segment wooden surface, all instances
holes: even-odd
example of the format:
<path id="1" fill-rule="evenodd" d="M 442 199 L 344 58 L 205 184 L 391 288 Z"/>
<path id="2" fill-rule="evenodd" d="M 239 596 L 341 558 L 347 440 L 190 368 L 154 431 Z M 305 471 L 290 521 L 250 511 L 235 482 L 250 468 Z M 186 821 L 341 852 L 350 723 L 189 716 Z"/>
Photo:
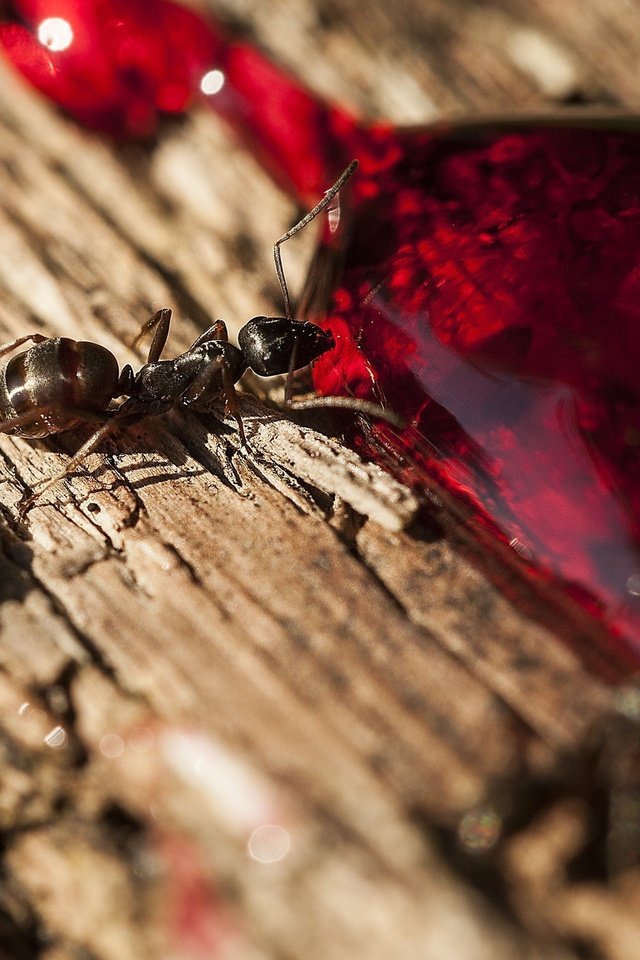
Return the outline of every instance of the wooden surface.
<path id="1" fill-rule="evenodd" d="M 597 678 L 565 641 L 590 636 L 590 627 L 510 576 L 509 601 L 491 583 L 499 569 L 441 502 L 419 505 L 400 487 L 321 434 L 286 421 L 247 398 L 248 451 L 240 449 L 233 425 L 179 416 L 147 423 L 113 439 L 20 521 L 15 507 L 26 486 L 62 467 L 82 433 L 42 442 L 0 437 L 0 751 L 0 959 L 267 958 L 275 960 L 589 958 L 629 960 L 640 956 L 640 900 L 637 726 L 640 698 L 629 681 L 614 689 Z M 212 316 L 223 316 L 235 330 L 252 315 L 280 310 L 270 247 L 295 213 L 215 117 L 195 114 L 151 151 L 109 146 L 64 119 L 0 68 L 0 340 L 33 331 L 102 341 L 124 362 L 137 362 L 127 345 L 143 320 L 161 305 L 176 310 L 169 350 L 183 350 Z M 236 19 L 277 59 L 325 93 L 369 115 L 412 123 L 454 114 L 542 108 L 574 100 L 639 107 L 640 12 L 627 0 L 511 0 L 496 4 L 446 0 L 358 3 L 215 0 L 212 9 Z M 286 255 L 291 285 L 300 286 L 311 234 Z"/>

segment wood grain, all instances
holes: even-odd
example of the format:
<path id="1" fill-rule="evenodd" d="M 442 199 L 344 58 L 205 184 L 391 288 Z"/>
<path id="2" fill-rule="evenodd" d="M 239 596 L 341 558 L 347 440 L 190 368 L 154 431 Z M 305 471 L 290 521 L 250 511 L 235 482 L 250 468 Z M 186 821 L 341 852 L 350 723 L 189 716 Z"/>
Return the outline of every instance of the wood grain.
<path id="1" fill-rule="evenodd" d="M 83 432 L 39 442 L 0 437 L 0 829 L 0 959 L 133 957 L 319 958 L 620 958 L 640 957 L 636 906 L 640 895 L 637 730 L 640 700 L 632 684 L 606 686 L 578 655 L 593 636 L 591 626 L 490 559 L 444 500 L 417 504 L 409 493 L 314 427 L 293 423 L 248 397 L 243 402 L 251 445 L 241 449 L 232 422 L 175 415 L 119 433 L 21 520 L 15 508 L 25 488 L 61 468 Z M 296 213 L 215 117 L 196 113 L 152 149 L 113 147 L 68 122 L 0 66 L 0 339 L 34 331 L 100 341 L 125 362 L 140 362 L 127 346 L 143 321 L 161 305 L 175 309 L 170 350 L 183 350 L 212 317 L 223 316 L 235 331 L 248 317 L 280 309 L 270 246 Z M 410 123 L 452 114 L 547 108 L 553 102 L 584 100 L 636 108 L 640 12 L 624 0 L 551 3 L 398 0 L 394 5 L 274 0 L 261 4 L 216 0 L 211 9 L 239 25 L 308 84 L 366 114 Z M 291 286 L 300 288 L 312 233 L 286 255 Z M 265 863 L 264 836 L 291 844 L 286 857 Z M 493 586 L 498 572 L 510 583 L 509 600 Z"/>

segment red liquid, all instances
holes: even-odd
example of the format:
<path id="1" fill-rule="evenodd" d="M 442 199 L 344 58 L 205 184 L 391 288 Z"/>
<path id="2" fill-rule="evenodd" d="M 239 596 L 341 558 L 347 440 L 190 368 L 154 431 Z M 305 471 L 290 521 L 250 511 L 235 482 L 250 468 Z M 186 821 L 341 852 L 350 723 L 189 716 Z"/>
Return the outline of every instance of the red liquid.
<path id="1" fill-rule="evenodd" d="M 352 156 L 361 159 L 337 232 L 325 238 L 310 287 L 313 316 L 334 332 L 337 349 L 315 366 L 315 381 L 319 391 L 380 398 L 412 424 L 399 439 L 384 429 L 370 448 L 387 462 L 390 444 L 397 469 L 413 484 L 436 482 L 468 509 L 474 521 L 524 557 L 538 576 L 557 582 L 608 628 L 614 646 L 623 645 L 640 659 L 640 142 L 638 123 L 590 129 L 537 125 L 502 130 L 470 126 L 447 132 L 363 128 L 344 112 L 314 99 L 247 45 L 225 42 L 216 28 L 168 2 L 67 2 L 65 8 L 80 41 L 59 53 L 44 49 L 26 29 L 10 27 L 0 34 L 10 56 L 33 82 L 85 123 L 119 136 L 152 133 L 160 113 L 183 110 L 196 99 L 207 99 L 261 155 L 279 181 L 308 202 L 326 188 Z M 36 25 L 47 15 L 65 16 L 59 1 L 14 3 Z M 199 89 L 203 75 L 219 69 L 226 80 L 218 93 L 206 97 Z"/>
<path id="2" fill-rule="evenodd" d="M 387 170 L 364 171 L 354 185 L 354 207 L 332 244 L 341 252 L 326 324 L 340 338 L 337 355 L 319 359 L 314 372 L 319 391 L 341 392 L 345 380 L 358 396 L 379 396 L 413 425 L 397 443 L 399 467 L 409 482 L 431 477 L 469 507 L 472 515 L 546 575 L 561 579 L 572 595 L 640 650 L 640 555 L 640 136 L 611 132 L 546 128 L 506 131 L 468 128 L 437 137 L 422 132 L 395 133 L 398 155 Z"/>

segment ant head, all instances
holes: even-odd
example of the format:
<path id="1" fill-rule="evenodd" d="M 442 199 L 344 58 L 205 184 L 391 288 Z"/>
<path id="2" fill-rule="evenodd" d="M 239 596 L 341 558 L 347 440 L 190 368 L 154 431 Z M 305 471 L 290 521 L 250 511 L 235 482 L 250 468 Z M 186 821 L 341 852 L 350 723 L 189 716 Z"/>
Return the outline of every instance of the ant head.
<path id="1" fill-rule="evenodd" d="M 260 376 L 271 376 L 288 373 L 293 353 L 295 348 L 295 369 L 300 369 L 334 347 L 334 341 L 332 335 L 313 323 L 280 317 L 254 317 L 238 333 L 238 341 L 248 364 L 254 372 Z"/>

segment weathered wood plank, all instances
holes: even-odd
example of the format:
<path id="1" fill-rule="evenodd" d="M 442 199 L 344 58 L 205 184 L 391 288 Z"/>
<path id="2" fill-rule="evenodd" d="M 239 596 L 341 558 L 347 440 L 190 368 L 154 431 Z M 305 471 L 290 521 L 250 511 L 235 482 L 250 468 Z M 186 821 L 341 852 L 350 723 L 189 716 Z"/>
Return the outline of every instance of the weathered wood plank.
<path id="1" fill-rule="evenodd" d="M 392 482 L 354 462 L 347 450 L 246 400 L 250 450 L 240 449 L 232 424 L 175 415 L 119 434 L 20 521 L 15 506 L 25 487 L 61 468 L 81 434 L 38 443 L 0 436 L 0 507 L 3 517 L 0 559 L 0 827 L 1 831 L 0 958 L 166 956 L 392 958 L 574 957 L 574 946 L 596 947 L 607 960 L 633 957 L 638 869 L 620 853 L 637 843 L 635 692 L 613 693 L 557 637 L 572 631 L 571 615 L 520 585 L 520 607 L 499 595 L 491 580 L 498 561 L 485 561 L 448 507 L 429 505 L 411 527 L 414 501 Z M 294 212 L 216 119 L 201 112 L 151 150 L 115 148 L 81 131 L 20 85 L 0 63 L 0 336 L 4 340 L 31 330 L 102 341 L 124 362 L 137 362 L 127 345 L 147 315 L 162 305 L 176 310 L 170 349 L 183 350 L 211 317 L 223 315 L 235 330 L 250 316 L 279 309 L 270 248 Z M 216 0 L 215 9 L 245 23 L 267 49 L 327 95 L 403 123 L 469 111 L 537 107 L 578 95 L 636 107 L 635 68 L 640 50 L 640 12 L 622 0 L 547 2 L 369 4 L 276 0 L 260 5 Z M 608 791 L 620 810 L 625 836 L 609 835 L 609 863 L 624 863 L 624 875 L 605 885 L 603 858 L 588 845 L 608 824 L 599 799 Z M 286 255 L 292 287 L 301 283 L 311 234 Z M 291 849 L 279 862 L 261 862 L 264 827 Z M 569 867 L 580 854 L 585 882 L 570 878 Z M 609 725 L 609 714 L 621 709 L 633 720 Z"/>

